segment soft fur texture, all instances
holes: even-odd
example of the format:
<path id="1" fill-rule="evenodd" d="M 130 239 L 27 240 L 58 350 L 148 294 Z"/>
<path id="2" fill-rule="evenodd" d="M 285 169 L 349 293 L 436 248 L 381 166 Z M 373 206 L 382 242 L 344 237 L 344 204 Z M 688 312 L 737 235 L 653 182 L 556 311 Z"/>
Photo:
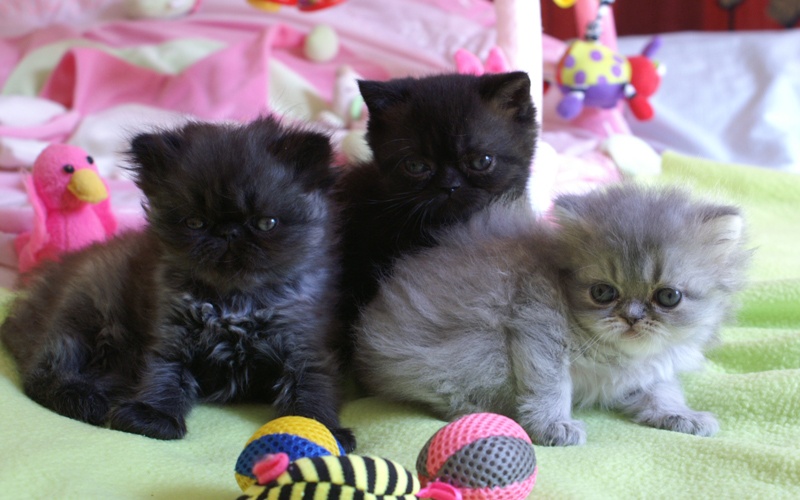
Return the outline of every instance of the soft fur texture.
<path id="1" fill-rule="evenodd" d="M 524 193 L 529 176 L 536 137 L 535 111 L 530 96 L 530 81 L 524 72 L 477 76 L 453 74 L 392 80 L 387 82 L 360 81 L 360 90 L 369 109 L 367 140 L 374 156 L 373 162 L 349 166 L 338 184 L 337 194 L 344 206 L 344 303 L 341 309 L 342 320 L 349 325 L 356 317 L 358 309 L 375 295 L 378 279 L 389 272 L 393 259 L 419 248 L 434 245 L 433 231 L 464 220 L 499 197 L 518 198 Z"/>
<path id="2" fill-rule="evenodd" d="M 582 444 L 586 438 L 582 424 L 571 416 L 573 406 L 597 405 L 622 411 L 635 421 L 658 428 L 706 436 L 715 433 L 719 427 L 713 415 L 692 410 L 686 405 L 676 374 L 698 367 L 704 359 L 703 352 L 733 309 L 733 295 L 742 286 L 750 253 L 744 248 L 743 219 L 736 207 L 692 201 L 685 192 L 621 186 L 580 196 L 563 196 L 556 200 L 554 224 L 536 220 L 523 206 L 498 203 L 440 237 L 440 245 L 397 261 L 392 276 L 384 281 L 375 300 L 364 311 L 357 329 L 356 363 L 363 383 L 375 393 L 397 399 L 425 403 L 441 416 L 449 419 L 469 412 L 494 411 L 516 418 L 537 443 L 549 445 Z"/>
<path id="3" fill-rule="evenodd" d="M 185 417 L 197 401 L 224 402 L 245 400 L 275 404 L 278 413 L 313 417 L 329 427 L 348 451 L 356 446 L 352 434 L 339 426 L 335 380 L 336 366 L 330 352 L 337 284 L 337 249 L 335 215 L 328 195 L 332 185 L 330 141 L 324 135 L 285 128 L 269 117 L 246 125 L 189 124 L 180 129 L 136 136 L 131 145 L 132 172 L 146 197 L 147 227 L 72 255 L 30 277 L 0 334 L 19 364 L 26 394 L 41 404 L 73 419 L 162 439 L 181 438 L 186 432 Z"/>

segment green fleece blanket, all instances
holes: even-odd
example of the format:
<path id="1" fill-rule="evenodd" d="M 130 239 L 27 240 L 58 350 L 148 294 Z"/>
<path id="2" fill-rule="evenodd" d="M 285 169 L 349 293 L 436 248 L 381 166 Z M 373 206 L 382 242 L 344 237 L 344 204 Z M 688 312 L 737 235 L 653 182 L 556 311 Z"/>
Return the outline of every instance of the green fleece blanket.
<path id="1" fill-rule="evenodd" d="M 710 352 L 707 370 L 683 377 L 688 400 L 694 408 L 715 412 L 722 430 L 713 438 L 700 438 L 639 426 L 616 414 L 597 410 L 581 411 L 576 415 L 587 423 L 588 443 L 582 447 L 556 448 L 536 447 L 540 473 L 532 498 L 696 498 L 705 497 L 800 498 L 800 256 L 800 177 L 747 167 L 719 164 L 665 153 L 664 173 L 658 182 L 686 184 L 742 206 L 748 216 L 751 240 L 757 251 L 751 274 L 752 284 L 741 296 L 743 304 L 738 325 L 723 330 L 723 344 Z M 199 406 L 189 417 L 187 438 L 177 442 L 164 442 L 87 425 L 59 416 L 31 402 L 21 391 L 14 365 L 5 350 L 0 355 L 0 498 L 234 498 L 240 493 L 232 472 L 237 457 L 250 435 L 274 415 L 264 406 Z M 418 452 L 430 436 L 444 424 L 418 408 L 388 403 L 372 397 L 349 401 L 343 411 L 343 422 L 354 429 L 360 441 L 359 452 L 392 458 L 412 469 Z"/>

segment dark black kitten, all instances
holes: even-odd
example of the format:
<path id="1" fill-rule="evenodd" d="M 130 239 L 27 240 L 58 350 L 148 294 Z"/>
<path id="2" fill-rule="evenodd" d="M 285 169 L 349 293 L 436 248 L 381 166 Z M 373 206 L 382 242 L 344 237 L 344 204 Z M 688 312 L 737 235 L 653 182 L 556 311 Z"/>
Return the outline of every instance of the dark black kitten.
<path id="1" fill-rule="evenodd" d="M 284 128 L 271 118 L 262 118 L 246 126 L 193 123 L 176 130 L 136 136 L 131 145 L 132 173 L 146 197 L 147 228 L 69 256 L 31 276 L 1 330 L 3 340 L 18 361 L 27 395 L 41 404 L 73 419 L 162 439 L 178 439 L 186 433 L 185 418 L 196 401 L 218 402 L 247 401 L 274 403 L 278 413 L 308 416 L 330 427 L 345 448 L 352 451 L 356 443 L 350 431 L 340 428 L 337 413 L 336 366 L 330 347 L 338 285 L 338 244 L 330 194 L 334 179 L 330 170 L 331 148 L 325 135 Z"/>
<path id="2" fill-rule="evenodd" d="M 360 90 L 369 110 L 367 141 L 373 153 L 374 161 L 349 167 L 338 183 L 337 195 L 344 206 L 344 296 L 340 314 L 346 324 L 352 323 L 359 308 L 375 295 L 379 277 L 389 272 L 392 260 L 404 253 L 435 244 L 433 230 L 464 220 L 493 200 L 503 196 L 515 199 L 524 193 L 529 176 L 537 132 L 528 76 L 522 72 L 477 76 L 454 74 L 392 80 L 387 82 L 360 81 Z"/>

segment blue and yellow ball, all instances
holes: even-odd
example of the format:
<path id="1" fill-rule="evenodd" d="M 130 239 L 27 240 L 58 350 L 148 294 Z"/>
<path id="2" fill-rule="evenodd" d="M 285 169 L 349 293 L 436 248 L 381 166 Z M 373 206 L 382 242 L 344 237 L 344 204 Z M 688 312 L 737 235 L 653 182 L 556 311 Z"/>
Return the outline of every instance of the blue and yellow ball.
<path id="1" fill-rule="evenodd" d="M 292 462 L 301 458 L 326 456 L 330 455 L 337 456 L 345 455 L 345 451 L 326 426 L 312 419 L 298 416 L 287 416 L 278 418 L 267 423 L 251 436 L 238 458 L 235 469 L 235 475 L 237 482 L 242 490 L 246 490 L 255 483 L 256 479 L 252 471 L 254 464 L 269 454 L 286 453 Z"/>

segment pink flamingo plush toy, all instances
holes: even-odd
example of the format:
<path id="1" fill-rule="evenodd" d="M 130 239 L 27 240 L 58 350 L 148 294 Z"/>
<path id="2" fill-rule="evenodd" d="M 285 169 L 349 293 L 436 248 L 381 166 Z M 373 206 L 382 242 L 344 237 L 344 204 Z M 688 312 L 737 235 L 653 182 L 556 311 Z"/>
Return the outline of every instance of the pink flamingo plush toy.
<path id="1" fill-rule="evenodd" d="M 31 269 L 43 260 L 58 260 L 61 254 L 83 248 L 96 241 L 104 241 L 116 231 L 117 225 L 116 219 L 111 211 L 108 187 L 100 176 L 92 158 L 80 147 L 55 143 L 44 149 L 34 162 L 32 175 L 25 177 L 25 186 L 34 210 L 33 231 L 20 234 L 15 241 L 15 248 L 18 254 L 19 270 L 24 273 Z"/>

